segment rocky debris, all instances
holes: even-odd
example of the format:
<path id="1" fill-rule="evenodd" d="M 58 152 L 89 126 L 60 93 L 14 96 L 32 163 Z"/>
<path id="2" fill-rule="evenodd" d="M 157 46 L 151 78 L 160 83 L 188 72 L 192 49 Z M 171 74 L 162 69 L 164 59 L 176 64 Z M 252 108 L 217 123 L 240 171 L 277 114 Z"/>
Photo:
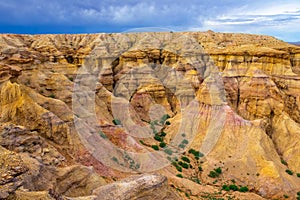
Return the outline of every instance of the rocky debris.
<path id="1" fill-rule="evenodd" d="M 163 200 L 173 200 L 180 199 L 169 187 L 167 182 L 167 178 L 163 176 L 156 174 L 145 174 L 143 175 L 135 176 L 103 186 L 94 190 L 94 195 L 96 195 L 98 200 L 130 200 L 141 199 L 148 200 L 152 199 Z"/>
<path id="2" fill-rule="evenodd" d="M 12 124 L 4 126 L 2 131 L 0 127 L 0 145 L 4 147 L 9 150 L 13 151 L 17 153 L 27 154 L 31 157 L 34 158 L 45 165 L 57 166 L 61 164 L 65 159 L 54 147 L 47 144 L 44 139 L 40 136 L 38 132 L 31 132 L 24 127 L 20 126 L 16 126 Z"/>
<path id="3" fill-rule="evenodd" d="M 13 193 L 23 184 L 24 180 L 24 173 L 26 173 L 28 169 L 21 158 L 21 156 L 0 146 L 0 199 L 4 199 L 8 197 L 9 195 Z"/>

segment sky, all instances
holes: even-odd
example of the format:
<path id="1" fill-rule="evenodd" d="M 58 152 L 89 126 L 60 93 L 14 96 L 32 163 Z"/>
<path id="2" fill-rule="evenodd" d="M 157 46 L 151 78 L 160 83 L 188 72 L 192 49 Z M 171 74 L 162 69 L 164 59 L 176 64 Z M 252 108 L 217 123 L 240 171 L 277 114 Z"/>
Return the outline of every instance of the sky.
<path id="1" fill-rule="evenodd" d="M 300 0 L 209 0 L 113 0 L 0 0 L 0 33 L 20 33 L 33 34 L 56 33 L 84 33 L 123 32 L 134 28 L 157 27 L 175 31 L 204 31 L 211 30 L 217 32 L 233 32 L 271 35 L 285 41 L 300 41 Z"/>

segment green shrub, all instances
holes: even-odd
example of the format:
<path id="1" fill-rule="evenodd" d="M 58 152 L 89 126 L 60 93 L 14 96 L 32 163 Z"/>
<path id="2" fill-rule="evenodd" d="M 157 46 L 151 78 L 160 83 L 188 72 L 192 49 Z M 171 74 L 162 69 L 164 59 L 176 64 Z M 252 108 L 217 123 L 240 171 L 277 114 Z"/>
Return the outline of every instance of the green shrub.
<path id="1" fill-rule="evenodd" d="M 181 166 L 186 169 L 190 168 L 189 167 L 189 164 L 188 164 L 184 162 L 183 162 Z"/>
<path id="2" fill-rule="evenodd" d="M 160 142 L 164 141 L 163 140 L 163 138 L 156 134 L 154 137 L 154 139 Z"/>
<path id="3" fill-rule="evenodd" d="M 285 198 L 289 198 L 289 196 L 285 194 L 282 196 Z"/>
<path id="4" fill-rule="evenodd" d="M 214 169 L 215 172 L 219 174 L 223 173 L 222 172 L 222 170 L 219 166 L 218 168 Z"/>
<path id="5" fill-rule="evenodd" d="M 99 134 L 103 139 L 107 139 L 107 136 L 101 131 L 100 130 Z"/>
<path id="6" fill-rule="evenodd" d="M 156 145 L 154 145 L 150 146 L 155 150 L 158 151 L 159 149 L 160 148 Z"/>
<path id="7" fill-rule="evenodd" d="M 230 186 L 229 184 L 229 189 L 234 191 L 238 191 L 239 190 L 238 186 L 237 186 L 233 184 L 231 184 Z"/>
<path id="8" fill-rule="evenodd" d="M 184 141 L 183 139 L 181 143 L 184 144 L 188 144 L 189 143 L 188 140 L 184 139 Z"/>
<path id="9" fill-rule="evenodd" d="M 300 191 L 296 193 L 298 194 L 296 195 L 300 196 Z"/>
<path id="10" fill-rule="evenodd" d="M 49 96 L 50 98 L 54 98 L 57 97 L 53 94 L 50 94 Z"/>
<path id="11" fill-rule="evenodd" d="M 186 137 L 186 134 L 184 133 L 182 133 L 182 137 Z"/>
<path id="12" fill-rule="evenodd" d="M 118 159 L 115 157 L 113 157 L 112 160 L 117 163 L 118 163 Z"/>
<path id="13" fill-rule="evenodd" d="M 192 177 L 191 180 L 196 183 L 201 184 L 201 183 L 200 179 L 196 177 Z"/>
<path id="14" fill-rule="evenodd" d="M 281 163 L 284 165 L 287 165 L 287 162 L 285 160 L 281 159 Z"/>
<path id="15" fill-rule="evenodd" d="M 222 188 L 222 190 L 229 191 L 230 191 L 230 189 L 228 185 L 223 185 Z"/>
<path id="16" fill-rule="evenodd" d="M 190 163 L 190 161 L 188 157 L 184 156 L 181 158 L 181 159 L 186 162 L 189 163 Z"/>
<path id="17" fill-rule="evenodd" d="M 144 141 L 140 140 L 139 141 L 142 145 L 146 145 L 146 143 Z"/>
<path id="18" fill-rule="evenodd" d="M 191 149 L 187 152 L 194 155 L 197 160 L 201 157 L 205 156 L 200 152 L 193 149 Z"/>
<path id="19" fill-rule="evenodd" d="M 296 176 L 300 178 L 300 173 L 295 174 L 298 175 Z"/>
<path id="20" fill-rule="evenodd" d="M 239 191 L 242 192 L 248 192 L 249 190 L 247 186 L 243 186 L 241 187 L 240 187 Z"/>
<path id="21" fill-rule="evenodd" d="M 292 175 L 293 175 L 293 172 L 291 170 L 287 169 L 288 170 L 285 170 L 287 174 Z"/>
<path id="22" fill-rule="evenodd" d="M 160 135 L 161 137 L 165 137 L 166 135 L 166 133 L 165 132 L 161 132 Z"/>
<path id="23" fill-rule="evenodd" d="M 219 177 L 219 174 L 218 173 L 214 171 L 209 171 L 211 172 L 207 175 L 210 176 L 208 177 L 215 178 Z"/>
<path id="24" fill-rule="evenodd" d="M 162 142 L 158 145 L 162 148 L 166 147 L 166 143 L 164 142 Z"/>
<path id="25" fill-rule="evenodd" d="M 167 114 L 163 115 L 160 121 L 160 122 L 162 125 L 165 124 L 166 120 L 170 118 L 171 117 Z"/>
<path id="26" fill-rule="evenodd" d="M 170 125 L 172 124 L 168 121 L 166 121 L 165 123 L 166 125 Z"/>
<path id="27" fill-rule="evenodd" d="M 169 155 L 172 155 L 173 153 L 171 149 L 164 149 L 164 152 Z"/>
<path id="28" fill-rule="evenodd" d="M 182 174 L 178 174 L 175 176 L 182 178 L 183 178 L 183 175 Z"/>
<path id="29" fill-rule="evenodd" d="M 177 171 L 182 172 L 182 167 L 178 166 L 176 166 Z"/>
<path id="30" fill-rule="evenodd" d="M 204 171 L 203 170 L 201 166 L 198 166 L 198 170 L 200 171 Z"/>
<path id="31" fill-rule="evenodd" d="M 118 119 L 114 119 L 111 121 L 115 124 L 113 125 L 121 125 L 122 124 L 120 120 Z"/>

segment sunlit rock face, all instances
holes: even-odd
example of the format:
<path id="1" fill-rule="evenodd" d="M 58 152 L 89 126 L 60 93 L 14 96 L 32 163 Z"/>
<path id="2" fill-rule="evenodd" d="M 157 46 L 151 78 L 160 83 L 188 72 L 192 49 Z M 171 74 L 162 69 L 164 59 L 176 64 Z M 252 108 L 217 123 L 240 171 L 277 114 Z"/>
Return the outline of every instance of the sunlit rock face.
<path id="1" fill-rule="evenodd" d="M 21 199 L 201 199 L 209 198 L 266 199 L 297 198 L 297 193 L 300 189 L 300 178 L 296 176 L 300 171 L 300 48 L 268 36 L 241 34 L 216 33 L 210 32 L 170 33 L 85 34 L 81 35 L 0 35 L 0 198 Z"/>

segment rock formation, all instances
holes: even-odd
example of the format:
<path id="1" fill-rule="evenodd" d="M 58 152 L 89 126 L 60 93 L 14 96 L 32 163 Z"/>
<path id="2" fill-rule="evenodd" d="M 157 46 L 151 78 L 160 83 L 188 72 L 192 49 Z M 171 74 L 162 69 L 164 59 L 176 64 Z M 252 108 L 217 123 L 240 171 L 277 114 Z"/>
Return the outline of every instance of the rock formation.
<path id="1" fill-rule="evenodd" d="M 300 48 L 268 36 L 243 34 L 217 33 L 209 32 L 166 33 L 94 34 L 72 35 L 0 35 L 0 198 L 13 199 L 201 199 L 295 199 L 300 189 Z"/>

